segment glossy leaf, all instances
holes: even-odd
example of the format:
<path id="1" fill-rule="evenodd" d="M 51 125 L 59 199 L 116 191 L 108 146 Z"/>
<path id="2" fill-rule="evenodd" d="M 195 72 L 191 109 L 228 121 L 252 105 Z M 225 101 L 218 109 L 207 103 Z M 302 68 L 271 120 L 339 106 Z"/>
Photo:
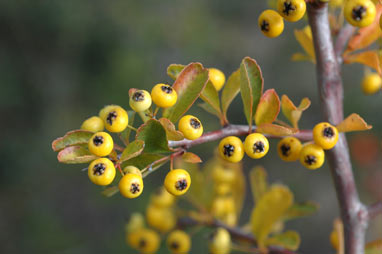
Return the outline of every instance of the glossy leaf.
<path id="1" fill-rule="evenodd" d="M 170 65 L 169 65 L 167 69 L 167 73 L 171 78 L 175 80 L 177 79 L 179 75 L 185 67 L 185 65 L 177 64 L 172 64 Z"/>
<path id="2" fill-rule="evenodd" d="M 339 132 L 346 132 L 359 131 L 368 130 L 372 128 L 372 126 L 367 124 L 363 118 L 357 114 L 353 113 L 336 126 Z"/>
<path id="3" fill-rule="evenodd" d="M 381 254 L 382 252 L 382 239 L 378 239 L 380 240 L 377 240 L 367 243 L 365 249 L 365 254 Z"/>
<path id="4" fill-rule="evenodd" d="M 276 120 L 280 110 L 280 101 L 278 96 L 274 89 L 270 89 L 266 91 L 265 91 L 260 100 L 254 117 L 256 125 L 259 125 L 265 123 L 271 123 Z"/>
<path id="5" fill-rule="evenodd" d="M 164 128 L 166 132 L 167 138 L 169 140 L 175 141 L 179 141 L 184 139 L 184 136 L 182 132 L 176 130 L 175 126 L 171 121 L 166 118 L 162 118 L 158 120 L 162 125 Z"/>
<path id="6" fill-rule="evenodd" d="M 57 156 L 59 162 L 69 164 L 73 164 L 88 163 L 96 159 L 97 157 L 89 152 L 86 148 L 79 146 L 69 146 L 59 152 Z"/>
<path id="7" fill-rule="evenodd" d="M 167 118 L 173 122 L 177 122 L 182 115 L 188 110 L 200 95 L 206 85 L 208 81 L 208 70 L 203 67 L 200 63 L 192 63 L 187 65 L 179 75 L 174 84 L 173 87 L 176 91 L 178 96 L 176 104 L 173 106 L 164 110 L 162 115 Z"/>
<path id="8" fill-rule="evenodd" d="M 260 67 L 258 65 L 255 60 L 247 57 L 242 60 L 240 67 L 240 90 L 244 108 L 244 112 L 249 125 L 252 125 L 252 120 L 253 116 L 256 111 L 263 89 L 263 79 Z"/>
<path id="9" fill-rule="evenodd" d="M 153 119 L 151 119 L 148 121 L 139 127 L 139 128 L 136 135 L 136 139 L 144 141 L 145 146 L 144 151 L 146 153 L 164 153 L 169 152 L 171 151 L 168 146 L 168 142 L 166 132 L 164 128 L 161 123 L 157 120 Z"/>
<path id="10" fill-rule="evenodd" d="M 278 234 L 276 234 L 266 240 L 266 245 L 277 246 L 290 250 L 294 251 L 298 249 L 300 245 L 301 241 L 300 236 L 296 231 L 286 231 L 286 232 Z"/>
<path id="11" fill-rule="evenodd" d="M 128 144 L 122 153 L 119 161 L 120 163 L 122 162 L 138 156 L 139 155 L 143 152 L 145 144 L 144 141 L 140 140 L 134 140 L 134 141 Z"/>
<path id="12" fill-rule="evenodd" d="M 204 101 L 212 108 L 214 112 L 213 114 L 219 116 L 217 117 L 222 118 L 222 115 L 220 105 L 220 101 L 219 96 L 217 91 L 210 81 L 208 81 L 200 96 L 200 98 Z"/>
<path id="13" fill-rule="evenodd" d="M 107 197 L 111 197 L 119 192 L 119 190 L 118 186 L 108 186 L 110 187 L 106 187 L 101 193 L 103 195 Z"/>
<path id="14" fill-rule="evenodd" d="M 132 130 L 133 129 L 127 128 L 122 132 L 121 131 L 120 136 L 125 145 L 127 145 L 129 142 L 130 137 Z M 132 111 L 128 111 L 127 114 L 128 112 L 129 125 L 132 126 L 134 125 L 134 123 L 136 112 Z"/>
<path id="15" fill-rule="evenodd" d="M 283 217 L 284 220 L 288 220 L 302 217 L 307 216 L 309 216 L 317 212 L 319 205 L 316 203 L 309 201 L 302 203 L 294 203 L 286 212 L 283 216 Z"/>
<path id="16" fill-rule="evenodd" d="M 268 236 L 271 231 L 273 226 L 282 216 L 289 208 L 293 203 L 293 195 L 290 190 L 286 187 L 281 185 L 273 185 L 262 197 L 255 207 L 252 213 L 251 217 L 251 221 L 252 231 L 257 240 L 259 248 L 264 248 L 266 244 L 266 240 Z"/>
<path id="17" fill-rule="evenodd" d="M 309 26 L 307 26 L 303 29 L 299 30 L 294 30 L 294 34 L 296 39 L 302 47 L 306 53 L 306 58 L 315 63 L 315 54 L 312 37 L 311 30 Z"/>
<path id="18" fill-rule="evenodd" d="M 261 133 L 275 136 L 280 137 L 285 136 L 289 136 L 294 134 L 298 132 L 298 131 L 299 130 L 286 127 L 279 125 L 267 123 L 265 123 L 258 126 L 257 127 L 256 131 Z"/>
<path id="19" fill-rule="evenodd" d="M 265 170 L 262 166 L 257 166 L 251 170 L 249 174 L 250 180 L 250 184 L 255 203 L 259 202 L 263 195 L 267 192 L 268 188 L 267 178 L 267 174 Z"/>
<path id="20" fill-rule="evenodd" d="M 52 149 L 57 152 L 65 148 L 65 147 L 79 145 L 83 144 L 87 144 L 89 140 L 94 133 L 92 132 L 81 130 L 72 130 L 74 131 L 70 131 L 67 133 L 62 137 L 58 138 L 52 142 Z"/>
<path id="21" fill-rule="evenodd" d="M 304 111 L 309 107 L 311 103 L 309 99 L 304 97 L 301 101 L 299 106 L 297 108 L 294 104 L 289 98 L 287 95 L 283 95 L 281 99 L 281 108 L 284 116 L 287 118 L 294 128 L 298 129 L 298 123 L 301 117 L 303 111 Z"/>
<path id="22" fill-rule="evenodd" d="M 182 160 L 183 158 L 184 162 L 191 163 L 200 163 L 202 162 L 201 158 L 197 155 L 193 153 L 189 152 L 187 152 L 182 155 Z"/>
<path id="23" fill-rule="evenodd" d="M 229 107 L 231 103 L 238 94 L 240 91 L 240 70 L 236 70 L 228 79 L 223 89 L 222 94 L 221 100 L 222 106 L 222 111 L 225 119 L 227 119 L 227 112 Z"/>
<path id="24" fill-rule="evenodd" d="M 351 54 L 344 55 L 344 63 L 348 64 L 355 63 L 359 63 L 372 68 L 377 71 L 382 76 L 382 72 L 381 65 L 378 53 L 376 50 L 371 50 L 369 51 L 364 51 L 359 53 Z"/>

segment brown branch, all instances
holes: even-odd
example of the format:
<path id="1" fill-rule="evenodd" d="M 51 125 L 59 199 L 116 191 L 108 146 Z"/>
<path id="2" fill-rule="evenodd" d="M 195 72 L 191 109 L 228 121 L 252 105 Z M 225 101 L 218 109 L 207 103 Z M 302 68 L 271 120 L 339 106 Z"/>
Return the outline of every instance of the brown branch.
<path id="1" fill-rule="evenodd" d="M 335 47 L 334 48 L 338 64 L 342 64 L 343 61 L 342 54 L 345 50 L 348 41 L 354 33 L 356 29 L 355 27 L 347 23 L 340 31 L 336 39 Z"/>
<path id="2" fill-rule="evenodd" d="M 375 218 L 377 216 L 382 214 L 382 202 L 378 202 L 374 204 L 373 204 L 368 207 L 368 218 L 371 219 Z"/>
<path id="3" fill-rule="evenodd" d="M 343 90 L 340 69 L 334 49 L 328 19 L 328 4 L 316 1 L 317 2 L 308 4 L 308 15 L 309 21 L 312 31 L 315 50 L 317 61 L 317 79 L 322 111 L 323 111 L 324 120 L 336 125 L 343 120 Z M 345 244 L 345 254 L 364 254 L 365 232 L 367 224 L 367 212 L 365 206 L 360 202 L 356 188 L 350 160 L 347 142 L 344 134 L 341 134 L 337 144 L 333 149 L 327 152 L 327 156 L 339 203 L 342 220 L 344 224 Z"/>
<path id="4" fill-rule="evenodd" d="M 219 130 L 206 133 L 198 139 L 194 140 L 189 140 L 185 139 L 180 141 L 169 141 L 169 147 L 184 147 L 187 149 L 193 146 L 213 141 L 219 140 L 225 137 L 230 136 L 241 136 L 248 135 L 248 125 L 229 125 Z M 292 136 L 299 138 L 301 140 L 308 141 L 312 140 L 312 132 L 309 130 L 301 130 Z M 264 135 L 270 138 L 281 138 L 283 137 L 268 135 Z M 255 126 L 251 128 L 253 131 L 257 130 Z"/>

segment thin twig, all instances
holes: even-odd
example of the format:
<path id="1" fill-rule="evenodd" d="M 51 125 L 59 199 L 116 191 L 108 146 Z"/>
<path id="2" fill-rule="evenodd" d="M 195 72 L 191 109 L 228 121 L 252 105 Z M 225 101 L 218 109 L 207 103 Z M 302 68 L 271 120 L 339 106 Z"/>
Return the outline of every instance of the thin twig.
<path id="1" fill-rule="evenodd" d="M 348 41 L 354 33 L 356 29 L 355 27 L 347 23 L 345 26 L 343 26 L 338 35 L 336 41 L 335 46 L 334 48 L 338 64 L 342 64 L 343 60 L 343 59 L 342 55 L 345 50 L 345 48 L 347 45 Z"/>

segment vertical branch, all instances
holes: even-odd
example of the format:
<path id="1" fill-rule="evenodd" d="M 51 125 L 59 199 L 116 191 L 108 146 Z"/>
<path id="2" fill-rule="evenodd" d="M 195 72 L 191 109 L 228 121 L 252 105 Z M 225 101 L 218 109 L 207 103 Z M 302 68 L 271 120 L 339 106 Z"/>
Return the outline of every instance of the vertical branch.
<path id="1" fill-rule="evenodd" d="M 334 49 L 328 19 L 328 8 L 327 3 L 316 2 L 308 4 L 308 13 L 309 21 L 312 31 L 317 63 L 317 79 L 320 99 L 324 120 L 334 124 L 339 124 L 343 119 L 343 89 L 340 69 Z M 359 199 L 355 183 L 350 160 L 347 142 L 344 134 L 340 134 L 338 142 L 334 148 L 326 153 L 335 186 L 340 208 L 341 216 L 344 225 L 345 243 L 345 254 L 360 254 L 364 253 L 365 233 L 367 222 L 367 211 Z"/>

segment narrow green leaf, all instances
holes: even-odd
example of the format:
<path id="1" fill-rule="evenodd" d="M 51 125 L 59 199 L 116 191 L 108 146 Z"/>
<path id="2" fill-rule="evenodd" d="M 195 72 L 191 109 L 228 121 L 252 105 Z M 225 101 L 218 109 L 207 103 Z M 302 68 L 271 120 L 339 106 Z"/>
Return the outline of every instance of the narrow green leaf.
<path id="1" fill-rule="evenodd" d="M 88 150 L 83 147 L 79 146 L 69 146 L 59 152 L 57 156 L 59 162 L 67 164 L 74 164 L 87 163 L 92 161 L 96 159 L 97 157 L 89 152 Z"/>
<path id="2" fill-rule="evenodd" d="M 296 203 L 291 206 L 286 212 L 283 216 L 283 220 L 288 220 L 306 216 L 309 216 L 317 212 L 319 205 L 316 203 L 311 201 L 307 201 L 307 202 L 300 203 Z"/>
<path id="3" fill-rule="evenodd" d="M 136 139 L 144 141 L 145 146 L 144 148 L 144 152 L 147 153 L 164 153 L 169 152 L 171 151 L 168 146 L 168 142 L 165 129 L 159 121 L 154 119 L 150 119 L 150 120 L 140 126 L 138 130 L 136 135 Z"/>
<path id="4" fill-rule="evenodd" d="M 301 241 L 300 236 L 296 231 L 287 231 L 285 232 L 280 234 L 276 234 L 266 240 L 266 245 L 270 246 L 270 245 L 274 246 L 278 246 L 286 249 L 294 251 L 298 249 L 300 245 Z"/>
<path id="5" fill-rule="evenodd" d="M 267 191 L 268 187 L 267 178 L 267 174 L 265 170 L 262 166 L 257 166 L 251 170 L 249 174 L 251 186 L 251 188 L 255 202 L 255 203 L 259 202 L 261 198 Z"/>
<path id="6" fill-rule="evenodd" d="M 140 140 L 134 140 L 134 141 L 128 144 L 122 153 L 120 158 L 119 162 L 122 162 L 130 159 L 136 157 L 141 154 L 144 149 L 144 145 L 145 145 L 144 141 Z"/>
<path id="7" fill-rule="evenodd" d="M 179 75 L 186 66 L 185 65 L 177 64 L 172 64 L 170 65 L 169 65 L 167 69 L 167 73 L 171 78 L 175 80 L 177 79 Z"/>
<path id="8" fill-rule="evenodd" d="M 263 91 L 263 79 L 260 67 L 258 65 L 255 60 L 248 57 L 245 57 L 242 61 L 240 68 L 240 86 L 241 96 L 243 101 L 244 111 L 246 117 L 249 125 L 252 125 L 252 117 L 256 111 L 256 109 Z"/>
<path id="9" fill-rule="evenodd" d="M 197 99 L 200 95 L 207 83 L 208 79 L 208 70 L 199 63 L 192 63 L 187 65 L 179 75 L 174 84 L 173 87 L 176 91 L 178 96 L 176 104 L 173 106 L 164 110 L 163 113 L 163 117 L 167 118 L 173 122 L 177 122 L 182 115 L 188 110 Z"/>
<path id="10" fill-rule="evenodd" d="M 119 190 L 118 186 L 109 186 L 111 187 L 107 187 L 100 193 L 103 195 L 107 197 L 110 197 L 118 193 L 119 191 Z"/>
<path id="11" fill-rule="evenodd" d="M 129 141 L 131 133 L 132 130 L 130 128 L 126 128 L 123 132 L 120 133 L 120 136 L 125 145 L 129 144 L 130 141 Z M 136 112 L 132 111 L 128 111 L 127 114 L 128 112 L 129 125 L 132 126 L 134 125 L 134 123 Z"/>
<path id="12" fill-rule="evenodd" d="M 207 112 L 211 114 L 216 116 L 216 117 L 220 118 L 220 115 L 217 114 L 219 113 L 215 111 L 214 108 L 211 107 L 210 104 L 203 102 L 205 103 L 199 103 L 198 106 L 205 110 Z"/>
<path id="13" fill-rule="evenodd" d="M 87 131 L 83 130 L 74 130 L 67 133 L 62 137 L 58 138 L 52 142 L 52 149 L 57 152 L 65 148 L 65 147 L 78 145 L 83 144 L 87 144 L 89 140 L 94 133 L 92 132 Z"/>
<path id="14" fill-rule="evenodd" d="M 162 125 L 164 128 L 166 132 L 167 138 L 169 140 L 175 141 L 179 141 L 184 139 L 184 136 L 182 132 L 176 130 L 175 126 L 171 121 L 166 118 L 162 118 L 158 120 Z"/>
<path id="15" fill-rule="evenodd" d="M 223 89 L 222 94 L 221 100 L 222 106 L 223 116 L 224 114 L 225 119 L 227 119 L 227 112 L 229 107 L 231 103 L 238 94 L 240 91 L 240 78 L 241 78 L 240 74 L 240 70 L 239 69 L 232 73 L 231 75 L 228 79 L 226 84 Z"/>
<path id="16" fill-rule="evenodd" d="M 220 105 L 220 101 L 218 93 L 213 85 L 209 80 L 207 84 L 201 94 L 200 98 L 211 106 L 211 107 L 215 112 L 214 114 L 221 118 L 222 116 Z"/>
<path id="17" fill-rule="evenodd" d="M 254 116 L 256 125 L 259 125 L 265 123 L 271 123 L 276 120 L 280 110 L 280 100 L 277 94 L 274 89 L 269 89 L 262 95 Z"/>

